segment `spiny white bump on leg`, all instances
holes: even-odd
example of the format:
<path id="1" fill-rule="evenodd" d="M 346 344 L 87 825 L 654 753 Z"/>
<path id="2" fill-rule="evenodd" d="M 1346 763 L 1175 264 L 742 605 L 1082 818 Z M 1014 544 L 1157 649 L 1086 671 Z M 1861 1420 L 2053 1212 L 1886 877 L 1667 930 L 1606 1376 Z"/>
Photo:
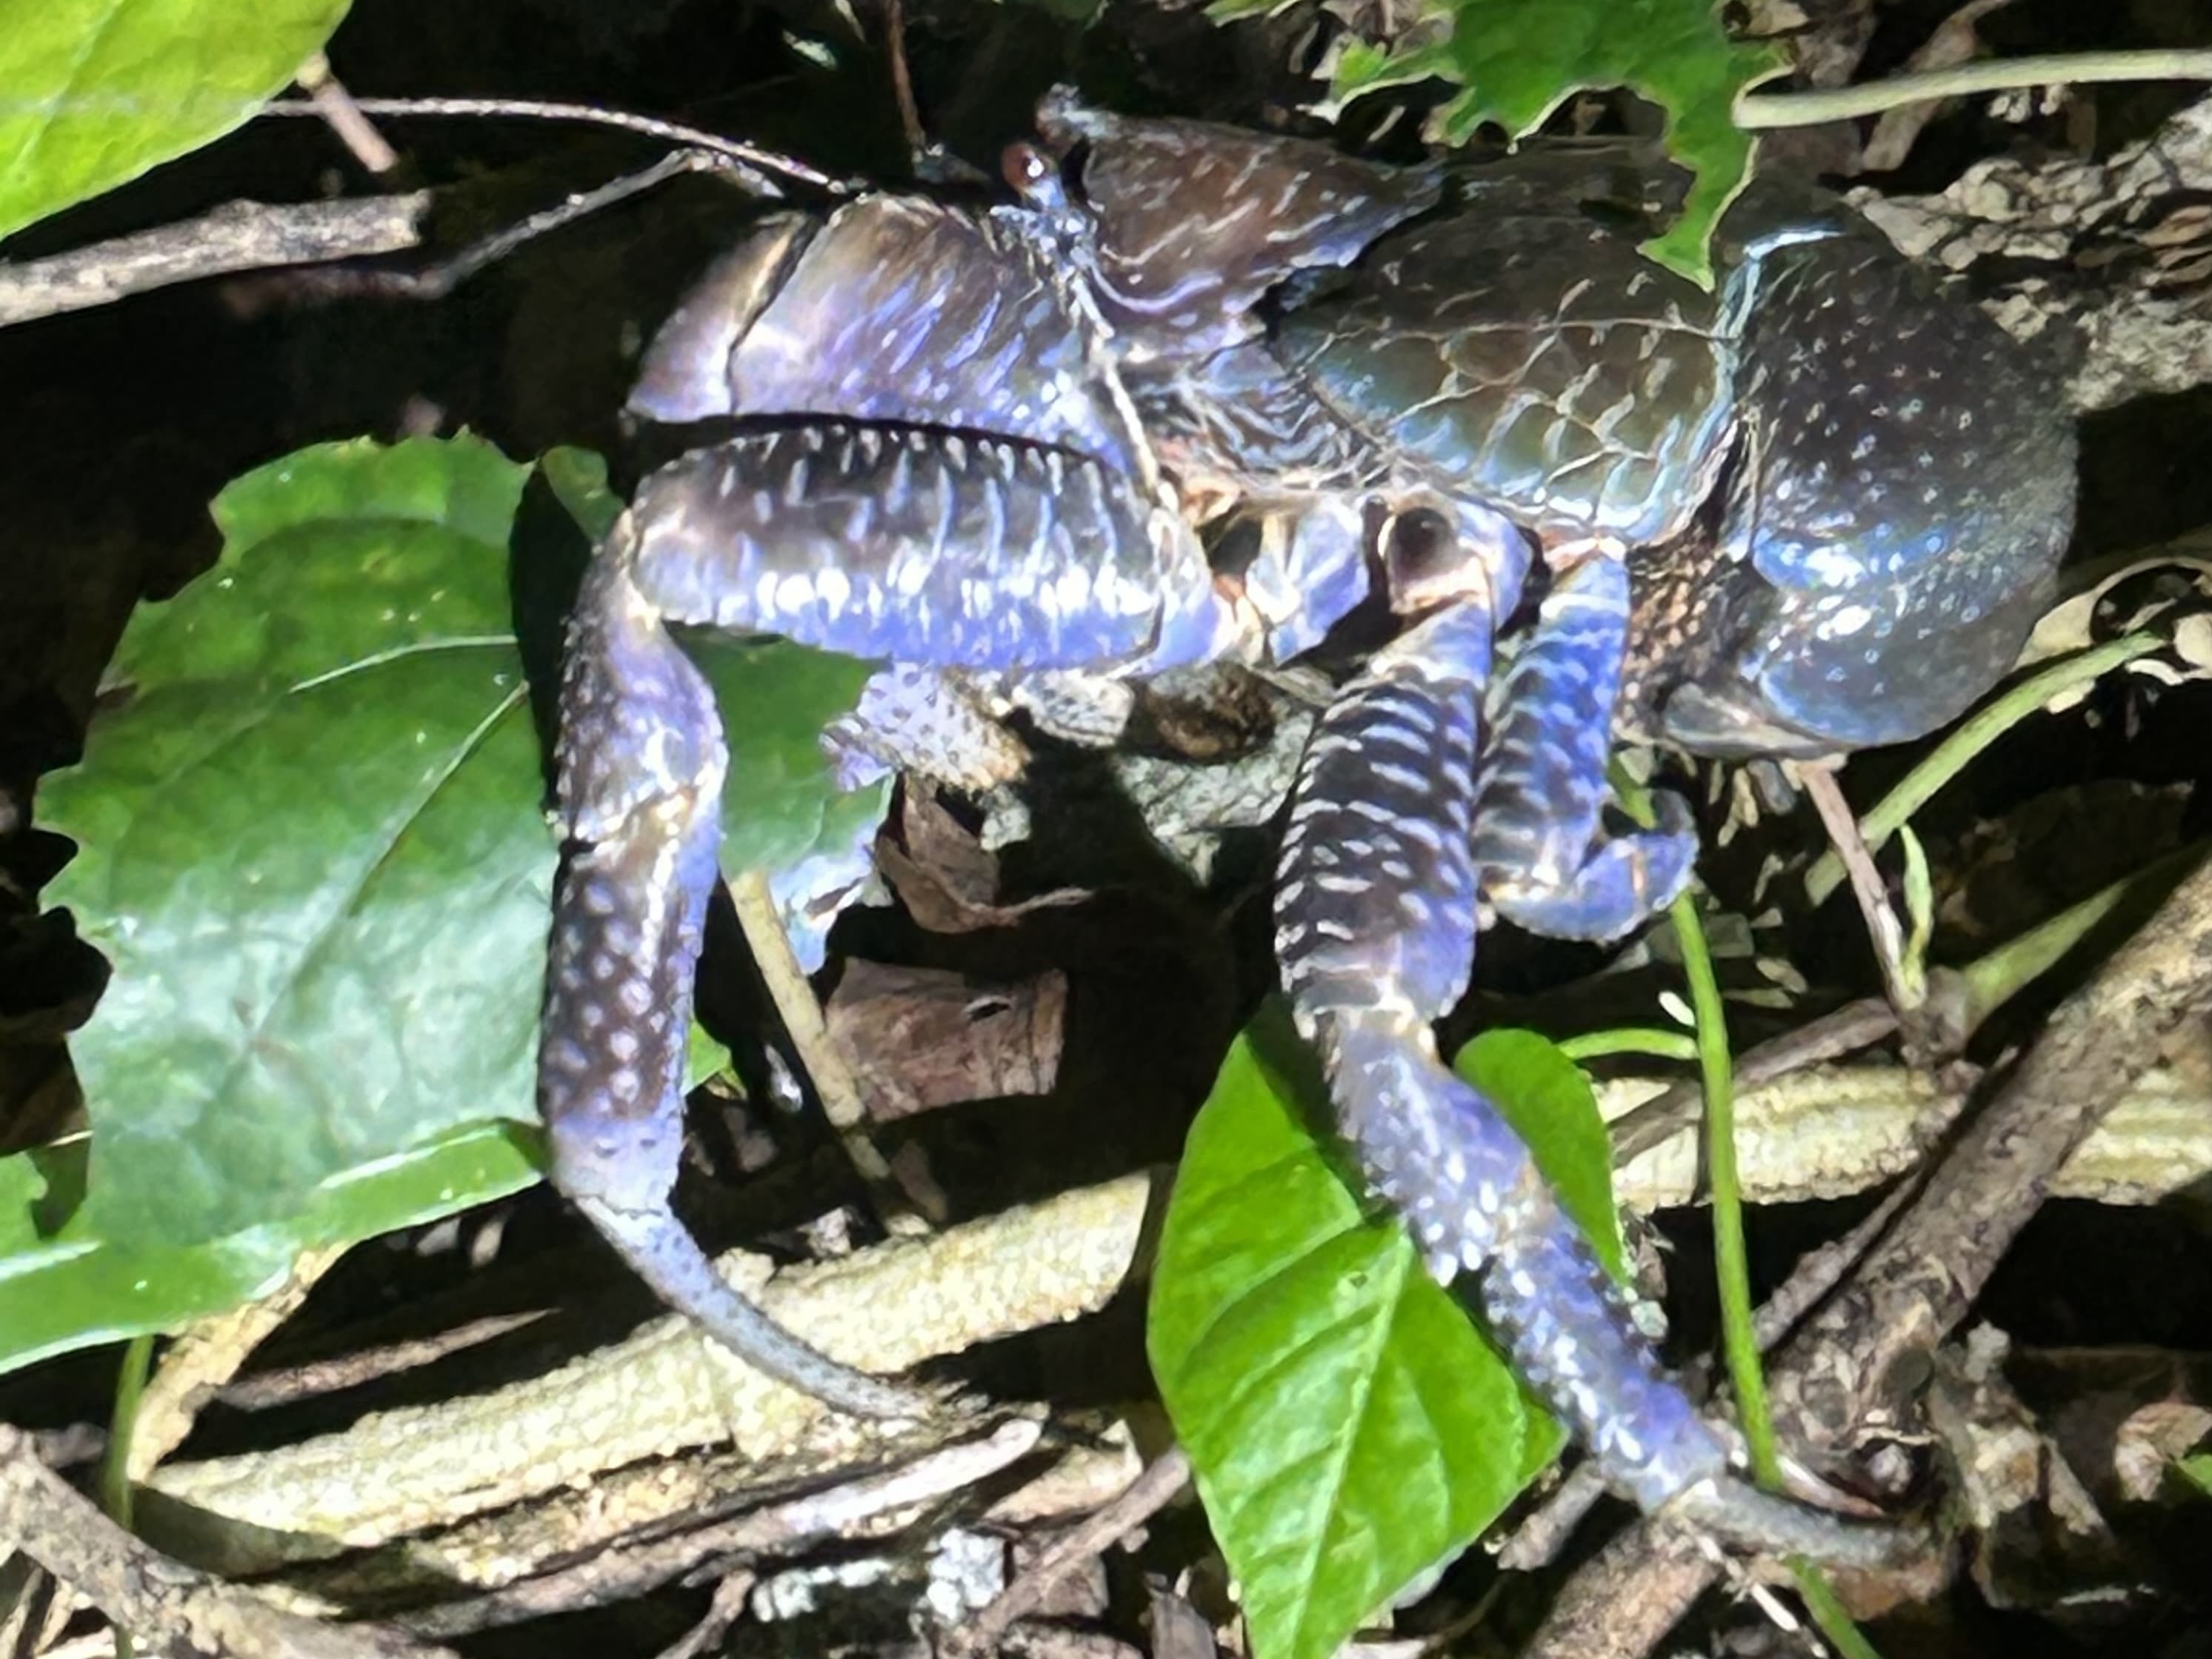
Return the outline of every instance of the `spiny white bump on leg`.
<path id="1" fill-rule="evenodd" d="M 619 1067 L 610 1075 L 608 1081 L 608 1093 L 617 1102 L 623 1104 L 634 1104 L 641 1092 L 642 1083 L 639 1074 L 634 1068 Z"/>
<path id="2" fill-rule="evenodd" d="M 616 999 L 624 1012 L 637 1019 L 645 1018 L 653 1010 L 653 1001 L 649 987 L 644 978 L 634 977 L 624 980 L 616 991 Z"/>
<path id="3" fill-rule="evenodd" d="M 637 1036 L 632 1030 L 618 1028 L 608 1035 L 606 1041 L 606 1050 L 617 1060 L 627 1064 L 637 1059 L 641 1046 Z"/>
<path id="4" fill-rule="evenodd" d="M 611 983 L 616 979 L 621 966 L 619 961 L 607 951 L 600 951 L 592 952 L 588 963 L 588 970 L 593 981 L 602 984 Z"/>

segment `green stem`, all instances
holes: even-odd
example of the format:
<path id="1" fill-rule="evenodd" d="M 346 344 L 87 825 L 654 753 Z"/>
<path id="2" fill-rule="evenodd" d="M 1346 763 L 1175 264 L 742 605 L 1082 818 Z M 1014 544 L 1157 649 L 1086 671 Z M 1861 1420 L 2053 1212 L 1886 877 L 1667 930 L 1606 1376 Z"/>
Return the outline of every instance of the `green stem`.
<path id="1" fill-rule="evenodd" d="M 1696 1020 L 1698 1055 L 1704 1090 L 1705 1142 L 1724 1350 L 1754 1474 L 1762 1485 L 1773 1488 L 1780 1480 L 1780 1468 L 1753 1324 L 1739 1178 L 1735 1146 L 1733 1078 L 1721 992 L 1692 896 L 1686 891 L 1670 909 Z"/>
<path id="2" fill-rule="evenodd" d="M 1688 1061 L 1698 1059 L 1697 1041 L 1688 1033 L 1656 1028 L 1625 1027 L 1603 1030 L 1564 1039 L 1556 1045 L 1559 1050 L 1578 1064 L 1584 1060 L 1619 1054 L 1639 1054 L 1668 1060 Z"/>
<path id="3" fill-rule="evenodd" d="M 1780 94 L 1741 93 L 1733 106 L 1736 125 L 1747 130 L 1797 127 L 1867 115 L 1935 99 L 2062 84 L 2119 82 L 2212 80 L 2212 50 L 2143 49 L 1988 59 L 1935 70 L 1911 72 L 1856 86 Z"/>
<path id="4" fill-rule="evenodd" d="M 2054 697 L 2091 683 L 2112 669 L 2160 647 L 2163 642 L 2155 633 L 2138 631 L 2057 662 L 2015 684 L 1963 723 L 1861 819 L 1861 832 L 1869 852 L 1877 852 L 1903 823 L 1997 738 Z M 1814 863 L 1803 880 L 1808 901 L 1816 905 L 1825 901 L 1844 877 L 1840 859 L 1832 851 Z"/>
<path id="5" fill-rule="evenodd" d="M 1877 1650 L 1860 1631 L 1821 1571 L 1806 1562 L 1794 1559 L 1789 1565 L 1811 1619 L 1843 1659 L 1881 1659 Z"/>
<path id="6" fill-rule="evenodd" d="M 129 1451 L 143 1394 L 150 1370 L 154 1336 L 142 1334 L 127 1342 L 119 1365 L 107 1443 L 99 1478 L 100 1501 L 104 1512 L 127 1531 L 132 1526 L 133 1492 L 128 1472 Z"/>
<path id="7" fill-rule="evenodd" d="M 150 1370 L 155 1337 L 143 1334 L 126 1343 L 119 1366 L 107 1442 L 99 1475 L 98 1495 L 102 1510 L 126 1532 L 133 1528 L 134 1491 L 129 1474 L 129 1455 L 143 1395 Z M 117 1659 L 133 1659 L 134 1649 L 129 1634 L 118 1626 L 112 1632 Z"/>

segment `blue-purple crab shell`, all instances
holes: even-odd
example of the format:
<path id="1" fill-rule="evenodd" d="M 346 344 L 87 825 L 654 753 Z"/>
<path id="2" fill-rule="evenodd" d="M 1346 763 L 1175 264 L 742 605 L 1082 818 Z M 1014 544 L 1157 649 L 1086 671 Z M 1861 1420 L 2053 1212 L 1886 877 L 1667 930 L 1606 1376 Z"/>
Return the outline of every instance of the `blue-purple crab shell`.
<path id="1" fill-rule="evenodd" d="M 1431 1027 L 1466 992 L 1480 905 L 1557 937 L 1618 938 L 1681 890 L 1696 851 L 1679 802 L 1648 832 L 1609 831 L 1605 763 L 1617 728 L 1707 754 L 1820 756 L 1922 734 L 1951 719 L 2009 665 L 2045 595 L 2071 525 L 2073 436 L 2043 371 L 1826 197 L 1763 184 L 1726 221 L 1719 287 L 1709 295 L 1641 259 L 1636 235 L 1677 189 L 1665 168 L 1623 149 L 1536 149 L 1492 165 L 1386 168 L 1309 142 L 1099 112 L 1056 93 L 1040 108 L 1041 145 L 1009 153 L 1015 199 L 981 212 L 888 193 L 769 222 L 708 274 L 651 347 L 633 405 L 659 422 L 718 422 L 710 438 L 647 477 L 598 556 L 578 605 L 561 702 L 559 805 L 568 840 L 553 927 L 539 1085 L 558 1182 L 669 1302 L 750 1362 L 843 1410 L 890 1415 L 927 1409 L 915 1390 L 835 1363 L 785 1334 L 722 1282 L 671 1212 L 690 989 L 715 866 L 724 734 L 710 696 L 668 630 L 694 622 L 882 659 L 902 708 L 933 702 L 955 725 L 1060 675 L 1111 688 L 1182 665 L 1295 656 L 1363 607 L 1399 622 L 1316 724 L 1286 817 L 1275 901 L 1280 974 L 1299 1030 L 1319 1052 L 1346 1142 L 1442 1279 L 1466 1274 L 1516 1366 L 1625 1495 L 1748 1545 L 1867 1563 L 1894 1538 L 1759 1492 L 1731 1473 L 1729 1440 L 1674 1382 L 1498 1110 L 1440 1063 Z M 1209 564 L 1216 530 L 1237 523 L 1259 550 L 1232 571 Z M 878 753 L 927 770 L 899 730 L 875 732 Z"/>

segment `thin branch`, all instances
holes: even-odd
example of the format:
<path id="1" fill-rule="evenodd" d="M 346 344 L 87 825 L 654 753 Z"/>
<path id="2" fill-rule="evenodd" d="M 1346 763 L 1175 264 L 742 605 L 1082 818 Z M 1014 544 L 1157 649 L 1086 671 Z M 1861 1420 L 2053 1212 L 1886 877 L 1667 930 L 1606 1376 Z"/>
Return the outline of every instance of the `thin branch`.
<path id="1" fill-rule="evenodd" d="M 1934 99 L 2067 84 L 2158 81 L 2212 81 L 2212 51 L 2155 49 L 2030 56 L 1987 60 L 1908 74 L 1856 86 L 1795 92 L 1739 94 L 1733 110 L 1737 126 L 1753 131 L 1805 126 L 1860 117 Z"/>
<path id="2" fill-rule="evenodd" d="M 858 1084 L 830 1036 L 819 1000 L 793 951 L 765 872 L 753 869 L 730 880 L 728 887 L 742 930 L 791 1043 L 852 1164 L 868 1188 L 882 1222 L 896 1231 L 925 1231 L 926 1219 L 899 1185 L 890 1166 L 870 1133 L 871 1121 Z"/>
<path id="3" fill-rule="evenodd" d="M 1842 792 L 1836 768 L 1825 764 L 1802 767 L 1800 776 L 1829 837 L 1834 853 L 1844 866 L 1873 950 L 1887 996 L 1909 1033 L 1923 998 L 1915 996 L 1904 975 L 1904 933 L 1868 843 Z"/>
<path id="4" fill-rule="evenodd" d="M 703 129 L 629 112 L 557 100 L 457 97 L 416 98 L 369 97 L 354 100 L 364 114 L 398 118 L 513 118 L 594 125 L 659 139 L 678 146 L 714 152 L 752 173 L 751 184 L 760 193 L 774 196 L 781 193 L 765 174 L 773 173 L 835 194 L 854 194 L 866 188 L 864 181 L 830 175 L 785 155 Z M 324 116 L 321 107 L 311 100 L 273 100 L 257 112 L 282 117 Z"/>
<path id="5" fill-rule="evenodd" d="M 418 246 L 433 198 L 427 189 L 399 196 L 274 205 L 243 201 L 229 203 L 196 218 L 100 242 L 52 257 L 18 263 L 0 262 L 0 327 L 111 303 L 134 294 L 229 273 L 387 254 Z"/>
<path id="6" fill-rule="evenodd" d="M 359 105 L 333 74 L 325 56 L 318 52 L 299 70 L 296 79 L 321 112 L 331 130 L 365 170 L 379 176 L 398 167 L 398 155 L 367 118 Z"/>
<path id="7" fill-rule="evenodd" d="M 1188 1486 L 1192 1472 L 1188 1453 L 1176 1445 L 1152 1462 L 1124 1492 L 1059 1539 L 1048 1552 L 999 1596 L 953 1633 L 945 1646 L 954 1658 L 996 1653 L 1006 1634 L 1015 1623 L 1043 1606 L 1049 1595 L 1066 1577 L 1142 1525 Z"/>

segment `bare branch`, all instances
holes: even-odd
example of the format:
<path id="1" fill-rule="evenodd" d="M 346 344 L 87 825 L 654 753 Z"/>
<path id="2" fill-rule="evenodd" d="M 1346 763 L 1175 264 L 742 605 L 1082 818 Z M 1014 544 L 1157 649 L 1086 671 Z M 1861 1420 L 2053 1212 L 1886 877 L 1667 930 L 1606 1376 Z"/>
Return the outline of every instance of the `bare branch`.
<path id="1" fill-rule="evenodd" d="M 1734 112 L 1736 125 L 1749 131 L 1795 127 L 1863 116 L 1940 98 L 2065 84 L 2184 80 L 2212 82 L 2212 51 L 2150 50 L 2036 55 L 1981 61 L 1905 74 L 1859 85 L 1791 93 L 1743 93 L 1738 96 Z"/>
<path id="2" fill-rule="evenodd" d="M 124 1531 L 37 1459 L 29 1436 L 0 1425 L 0 1559 L 18 1550 L 110 1615 L 118 1626 L 144 1641 L 236 1659 L 453 1659 L 448 1650 L 421 1644 L 392 1632 L 367 1627 L 329 1626 L 276 1609 L 250 1592 L 226 1585 L 161 1555 Z"/>
<path id="3" fill-rule="evenodd" d="M 0 261 L 0 327 L 113 302 L 133 294 L 230 273 L 386 254 L 417 246 L 433 198 L 428 190 L 398 196 L 285 204 L 234 201 L 198 217 L 22 264 Z"/>

